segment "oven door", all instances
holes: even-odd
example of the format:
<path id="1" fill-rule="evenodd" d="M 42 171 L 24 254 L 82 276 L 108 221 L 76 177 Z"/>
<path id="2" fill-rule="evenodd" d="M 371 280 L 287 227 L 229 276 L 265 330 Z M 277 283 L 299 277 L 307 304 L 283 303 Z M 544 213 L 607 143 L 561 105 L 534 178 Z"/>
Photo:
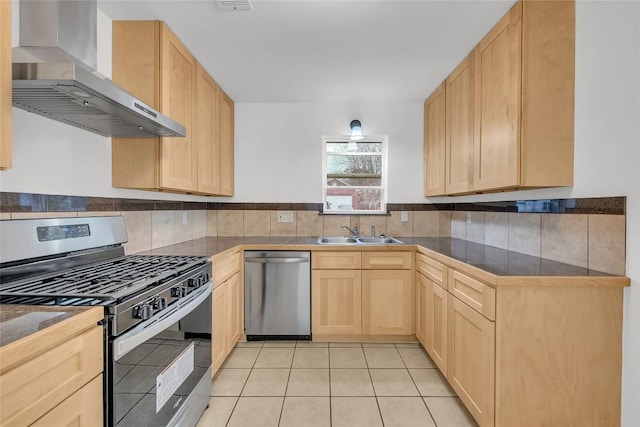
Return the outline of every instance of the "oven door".
<path id="1" fill-rule="evenodd" d="M 209 403 L 211 378 L 211 295 L 212 285 L 209 283 L 176 302 L 160 313 L 110 342 L 110 367 L 108 377 L 108 413 L 107 425 L 124 426 L 154 426 L 195 425 Z"/>

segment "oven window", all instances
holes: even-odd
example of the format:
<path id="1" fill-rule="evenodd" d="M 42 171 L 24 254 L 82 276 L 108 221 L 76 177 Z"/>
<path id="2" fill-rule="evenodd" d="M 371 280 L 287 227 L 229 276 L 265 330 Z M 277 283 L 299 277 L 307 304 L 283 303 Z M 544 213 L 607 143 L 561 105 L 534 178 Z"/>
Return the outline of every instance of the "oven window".
<path id="1" fill-rule="evenodd" d="M 211 297 L 209 296 L 199 307 L 184 318 L 138 346 L 117 361 L 112 363 L 113 383 L 114 394 L 112 400 L 112 416 L 117 426 L 166 426 L 175 416 L 201 380 L 207 373 L 211 365 Z M 174 392 L 164 396 L 157 396 L 158 382 L 174 380 L 170 390 Z"/>

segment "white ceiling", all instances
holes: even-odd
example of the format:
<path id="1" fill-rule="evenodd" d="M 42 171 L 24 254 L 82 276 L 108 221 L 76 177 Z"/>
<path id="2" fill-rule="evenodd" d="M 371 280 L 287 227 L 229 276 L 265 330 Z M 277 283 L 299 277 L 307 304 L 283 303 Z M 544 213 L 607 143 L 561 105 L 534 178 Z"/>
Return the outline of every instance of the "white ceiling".
<path id="1" fill-rule="evenodd" d="M 469 0 L 465 1 L 391 0 L 253 0 L 253 9 L 249 11 L 221 11 L 213 0 L 99 0 L 99 8 L 113 20 L 129 19 L 159 19 L 165 21 L 222 87 L 237 102 L 302 102 L 423 101 L 513 4 L 515 0 Z"/>

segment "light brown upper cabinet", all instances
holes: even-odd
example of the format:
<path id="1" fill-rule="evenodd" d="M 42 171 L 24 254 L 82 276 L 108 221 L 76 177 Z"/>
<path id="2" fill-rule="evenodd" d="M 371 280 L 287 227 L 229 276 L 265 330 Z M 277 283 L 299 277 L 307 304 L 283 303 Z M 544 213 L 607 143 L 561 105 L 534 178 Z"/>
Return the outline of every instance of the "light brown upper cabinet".
<path id="1" fill-rule="evenodd" d="M 475 98 L 474 191 L 534 187 L 569 186 L 573 184 L 574 81 L 575 29 L 575 5 L 573 1 L 521 1 L 512 8 L 479 44 L 475 51 Z"/>
<path id="2" fill-rule="evenodd" d="M 425 160 L 425 196 L 446 195 L 546 187 L 569 186 L 573 184 L 575 5 L 574 1 L 547 1 L 521 0 L 504 16 L 446 80 L 446 92 L 445 163 L 439 163 L 435 154 Z M 433 113 L 428 111 L 429 102 L 441 92 L 439 87 L 425 103 L 425 155 L 435 150 L 430 145 L 437 128 L 431 128 L 429 122 L 433 123 Z M 434 176 L 438 178 L 444 174 L 444 185 L 427 178 Z"/>
<path id="3" fill-rule="evenodd" d="M 196 161 L 198 173 L 197 188 L 200 193 L 221 194 L 220 156 L 221 151 L 220 136 L 220 116 L 221 90 L 214 80 L 205 71 L 198 63 L 196 86 L 197 90 L 196 124 L 195 138 L 198 156 Z"/>
<path id="4" fill-rule="evenodd" d="M 5 0 L 0 0 L 0 170 L 12 167 L 12 84 L 11 57 L 12 53 L 11 34 L 11 1 Z"/>
<path id="5" fill-rule="evenodd" d="M 222 93 L 220 106 L 221 112 L 221 118 L 220 122 L 221 138 L 220 172 L 221 178 L 221 188 L 220 195 L 228 196 L 232 196 L 234 192 L 234 101 L 223 92 Z"/>
<path id="6" fill-rule="evenodd" d="M 474 68 L 473 55 L 469 55 L 451 74 L 446 80 L 446 125 L 445 138 L 446 142 L 445 157 L 445 193 L 450 194 L 469 192 L 473 186 L 473 167 L 474 81 Z"/>
<path id="7" fill-rule="evenodd" d="M 445 83 L 443 82 L 424 103 L 424 174 L 425 196 L 430 196 L 441 195 L 445 193 L 445 118 L 446 110 Z"/>
<path id="8" fill-rule="evenodd" d="M 112 184 L 116 187 L 215 195 L 233 195 L 233 180 L 229 181 L 228 175 L 233 176 L 233 103 L 201 66 L 165 23 L 159 21 L 113 21 L 113 80 L 131 93 L 186 127 L 186 137 L 138 138 L 112 138 Z"/>

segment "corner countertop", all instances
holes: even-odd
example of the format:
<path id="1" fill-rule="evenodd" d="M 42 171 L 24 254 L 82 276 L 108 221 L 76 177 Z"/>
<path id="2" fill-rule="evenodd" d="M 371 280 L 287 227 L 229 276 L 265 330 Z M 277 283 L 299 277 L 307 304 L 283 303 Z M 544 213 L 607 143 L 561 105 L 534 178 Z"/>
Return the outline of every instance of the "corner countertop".
<path id="1" fill-rule="evenodd" d="M 83 312 L 93 309 L 95 307 L 74 307 L 52 306 L 38 306 L 16 305 L 2 304 L 0 307 L 0 347 L 15 342 L 32 334 L 52 326 Z"/>
<path id="2" fill-rule="evenodd" d="M 195 255 L 211 257 L 237 247 L 244 249 L 305 250 L 345 250 L 349 251 L 372 250 L 397 250 L 416 249 L 429 254 L 437 256 L 437 260 L 450 265 L 452 259 L 457 267 L 465 264 L 472 267 L 481 274 L 485 273 L 497 277 L 580 277 L 620 279 L 630 280 L 622 276 L 617 276 L 577 266 L 519 253 L 455 238 L 431 237 L 399 237 L 403 244 L 385 245 L 321 245 L 316 243 L 318 237 L 208 237 L 188 241 L 140 253 L 141 254 L 154 254 Z"/>

